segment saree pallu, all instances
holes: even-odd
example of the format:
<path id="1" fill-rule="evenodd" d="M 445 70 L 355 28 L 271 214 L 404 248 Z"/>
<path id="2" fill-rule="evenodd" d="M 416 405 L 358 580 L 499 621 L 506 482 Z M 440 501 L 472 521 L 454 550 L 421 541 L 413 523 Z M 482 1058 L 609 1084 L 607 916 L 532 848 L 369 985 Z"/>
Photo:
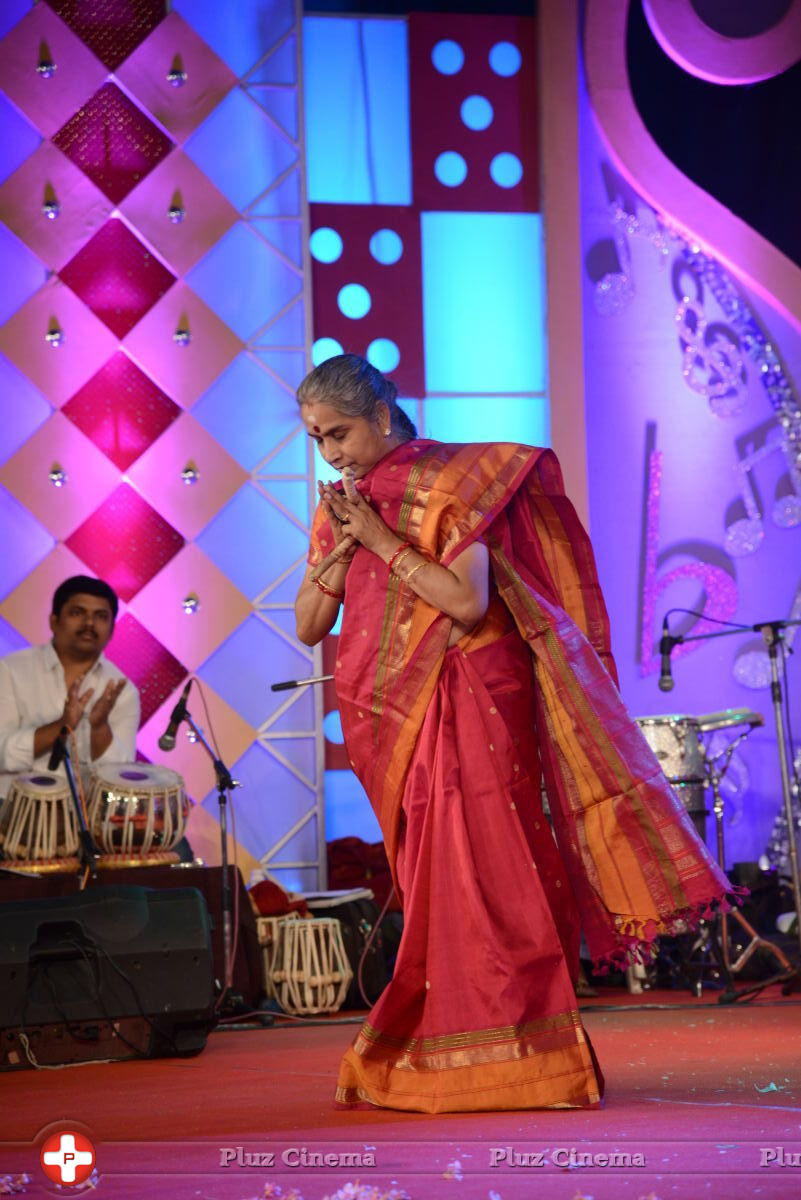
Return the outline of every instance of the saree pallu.
<path id="1" fill-rule="evenodd" d="M 480 627 L 448 649 L 452 620 L 421 600 L 374 555 L 360 547 L 349 569 L 336 669 L 338 699 L 349 757 L 378 815 L 404 911 L 404 933 L 393 979 L 343 1061 L 337 1100 L 427 1111 L 578 1105 L 596 1102 L 603 1085 L 577 1014 L 573 988 L 579 927 L 597 964 L 623 964 L 682 923 L 690 925 L 733 890 L 702 844 L 616 690 L 606 614 L 589 541 L 563 492 L 558 466 L 552 453 L 510 444 L 455 446 L 416 440 L 391 451 L 358 485 L 397 534 L 445 566 L 479 537 L 490 549 L 494 598 Z M 311 562 L 330 550 L 331 533 L 320 509 L 312 531 Z M 541 763 L 558 849 L 538 807 Z"/>

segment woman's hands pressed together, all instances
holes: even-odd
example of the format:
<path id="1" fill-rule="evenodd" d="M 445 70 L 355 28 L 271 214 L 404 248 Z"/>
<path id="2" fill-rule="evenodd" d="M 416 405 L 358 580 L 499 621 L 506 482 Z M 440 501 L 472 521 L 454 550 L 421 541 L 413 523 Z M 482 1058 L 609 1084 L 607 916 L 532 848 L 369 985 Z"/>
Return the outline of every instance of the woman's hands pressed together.
<path id="1" fill-rule="evenodd" d="M 362 497 L 354 487 L 351 491 L 352 498 L 328 485 L 319 484 L 320 495 L 333 529 L 335 541 L 344 539 L 357 542 L 386 560 L 393 552 L 401 540 L 387 525 L 367 500 Z"/>

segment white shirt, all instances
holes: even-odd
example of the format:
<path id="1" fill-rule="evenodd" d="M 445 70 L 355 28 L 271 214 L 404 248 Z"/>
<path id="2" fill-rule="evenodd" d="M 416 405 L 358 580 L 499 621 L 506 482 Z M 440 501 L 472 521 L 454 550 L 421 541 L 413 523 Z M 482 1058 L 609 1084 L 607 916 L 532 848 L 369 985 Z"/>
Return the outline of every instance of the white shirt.
<path id="1" fill-rule="evenodd" d="M 52 643 L 17 651 L 0 660 L 0 797 L 6 796 L 9 784 L 18 773 L 47 769 L 50 750 L 33 760 L 34 730 L 58 719 L 63 712 L 67 694 L 63 668 Z M 81 687 L 82 692 L 93 687 L 94 692 L 75 732 L 80 764 L 133 762 L 135 758 L 135 742 L 140 713 L 139 694 L 134 684 L 127 680 L 110 713 L 108 723 L 112 732 L 112 740 L 108 748 L 95 760 L 91 760 L 89 711 L 109 681 L 126 678 L 102 653 L 86 675 Z M 62 764 L 57 773 L 65 775 Z"/>

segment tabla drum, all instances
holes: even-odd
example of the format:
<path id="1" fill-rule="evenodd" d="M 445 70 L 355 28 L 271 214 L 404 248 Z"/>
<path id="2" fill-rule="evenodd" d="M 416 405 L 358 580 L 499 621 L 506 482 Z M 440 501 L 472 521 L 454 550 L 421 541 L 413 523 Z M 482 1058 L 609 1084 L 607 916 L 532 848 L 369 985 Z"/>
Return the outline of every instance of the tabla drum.
<path id="1" fill-rule="evenodd" d="M 341 1007 L 353 976 L 344 948 L 339 920 L 331 918 L 281 920 L 279 924 L 280 934 L 271 972 L 271 981 L 275 996 L 283 1009 L 288 1013 L 309 1015 L 322 1012 L 335 1012 Z"/>
<path id="2" fill-rule="evenodd" d="M 659 716 L 637 718 L 637 723 L 660 764 L 670 783 L 705 783 L 706 778 L 699 724 L 697 718 L 681 715 Z"/>
<path id="3" fill-rule="evenodd" d="M 154 764 L 135 763 L 104 766 L 92 771 L 88 805 L 90 831 L 101 853 L 108 855 L 125 855 L 138 859 L 171 850 L 184 834 L 188 813 L 188 804 L 181 776 L 169 768 Z"/>
<path id="4" fill-rule="evenodd" d="M 5 801 L 0 808 L 0 845 L 7 859 L 13 860 L 14 864 L 35 863 L 43 867 L 48 863 L 53 864 L 53 869 L 69 869 L 77 864 L 75 857 L 79 843 L 77 819 L 66 778 L 46 771 L 19 774 L 12 782 Z"/>

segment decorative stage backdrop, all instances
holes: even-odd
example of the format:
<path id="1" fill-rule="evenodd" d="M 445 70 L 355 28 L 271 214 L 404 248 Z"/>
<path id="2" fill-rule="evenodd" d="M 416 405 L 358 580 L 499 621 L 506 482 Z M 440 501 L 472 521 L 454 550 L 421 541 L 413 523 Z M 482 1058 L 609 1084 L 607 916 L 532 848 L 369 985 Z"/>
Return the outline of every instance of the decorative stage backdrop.
<path id="1" fill-rule="evenodd" d="M 324 777 L 322 694 L 268 692 L 270 681 L 310 675 L 320 659 L 296 642 L 291 607 L 304 562 L 315 475 L 325 473 L 311 456 L 292 395 L 308 364 L 345 346 L 393 373 L 423 433 L 444 438 L 548 441 L 542 236 L 539 200 L 534 19 L 415 14 L 409 19 L 302 18 L 293 0 L 177 0 L 168 16 L 158 0 L 19 0 L 0 12 L 0 256 L 7 284 L 0 319 L 2 361 L 0 614 L 3 652 L 46 638 L 49 597 L 60 578 L 82 569 L 109 578 L 124 602 L 109 654 L 142 690 L 144 718 L 138 744 L 143 757 L 159 760 L 157 740 L 188 671 L 204 684 L 222 756 L 244 786 L 235 796 L 237 846 L 244 872 L 260 863 L 291 888 L 320 886 L 324 835 L 380 836 L 364 796 L 344 760 L 334 698 L 326 696 L 327 770 Z M 182 738 L 170 762 L 183 774 L 195 802 L 189 832 L 194 849 L 211 861 L 219 854 L 212 772 L 201 750 Z M 310 261 L 313 265 L 314 331 L 308 298 Z M 197 698 L 192 713 L 209 728 Z"/>
<path id="2" fill-rule="evenodd" d="M 537 20 L 488 1 L 486 15 L 416 12 L 405 17 L 303 16 L 297 0 L 173 0 L 64 0 L 6 0 L 0 12 L 0 479 L 0 654 L 43 639 L 53 585 L 75 570 L 107 576 L 124 601 L 110 654 L 143 690 L 142 756 L 160 760 L 156 742 L 188 672 L 201 678 L 210 708 L 191 707 L 244 787 L 235 796 L 237 849 L 245 874 L 261 864 L 292 889 L 322 884 L 325 837 L 379 832 L 345 758 L 333 692 L 269 693 L 270 682 L 316 672 L 322 659 L 296 642 L 291 605 L 304 564 L 315 477 L 326 474 L 299 425 L 293 390 L 309 365 L 343 349 L 361 352 L 393 376 L 422 434 L 449 440 L 551 441 L 549 396 L 540 172 L 550 170 L 538 147 Z M 753 707 L 769 719 L 743 746 L 729 775 L 728 861 L 757 857 L 767 845 L 780 800 L 762 646 L 752 637 L 719 641 L 675 655 L 676 690 L 667 698 L 656 689 L 658 625 L 669 605 L 701 609 L 710 618 L 747 622 L 798 614 L 801 567 L 798 379 L 801 359 L 799 250 L 738 205 L 775 191 L 744 152 L 771 123 L 732 132 L 733 113 L 774 87 L 775 123 L 798 107 L 798 0 L 754 16 L 752 4 L 587 0 L 583 31 L 573 1 L 542 0 L 549 22 L 570 22 L 568 68 L 585 72 L 573 103 L 578 128 L 585 291 L 571 335 L 584 347 L 591 526 L 611 613 L 624 694 L 633 715 Z M 194 802 L 189 837 L 209 862 L 219 853 L 212 771 L 202 751 L 182 737 L 170 761 L 184 776 Z M 715 157 L 724 139 L 741 192 L 724 192 Z M 673 629 L 697 633 L 706 624 L 676 616 Z M 798 664 L 789 664 L 797 716 Z M 325 666 L 336 657 L 335 636 L 325 646 Z"/>
<path id="3" fill-rule="evenodd" d="M 752 623 L 801 618 L 801 242 L 794 197 L 801 182 L 801 156 L 790 128 L 801 101 L 801 3 L 757 6 L 735 0 L 589 0 L 584 37 L 585 86 L 580 99 L 587 438 L 592 526 L 626 700 L 636 715 L 748 709 L 764 714 L 765 722 L 737 750 L 724 785 L 727 863 L 756 859 L 770 847 L 782 797 L 765 645 L 754 633 L 684 646 L 673 653 L 675 690 L 667 696 L 656 689 L 662 616 L 673 606 L 702 611 L 704 620 L 674 614 L 670 630 L 691 635 L 723 628 L 712 621 Z M 798 656 L 788 662 L 789 702 L 796 731 L 800 725 Z M 798 628 L 790 628 L 786 644 L 798 642 Z"/>

